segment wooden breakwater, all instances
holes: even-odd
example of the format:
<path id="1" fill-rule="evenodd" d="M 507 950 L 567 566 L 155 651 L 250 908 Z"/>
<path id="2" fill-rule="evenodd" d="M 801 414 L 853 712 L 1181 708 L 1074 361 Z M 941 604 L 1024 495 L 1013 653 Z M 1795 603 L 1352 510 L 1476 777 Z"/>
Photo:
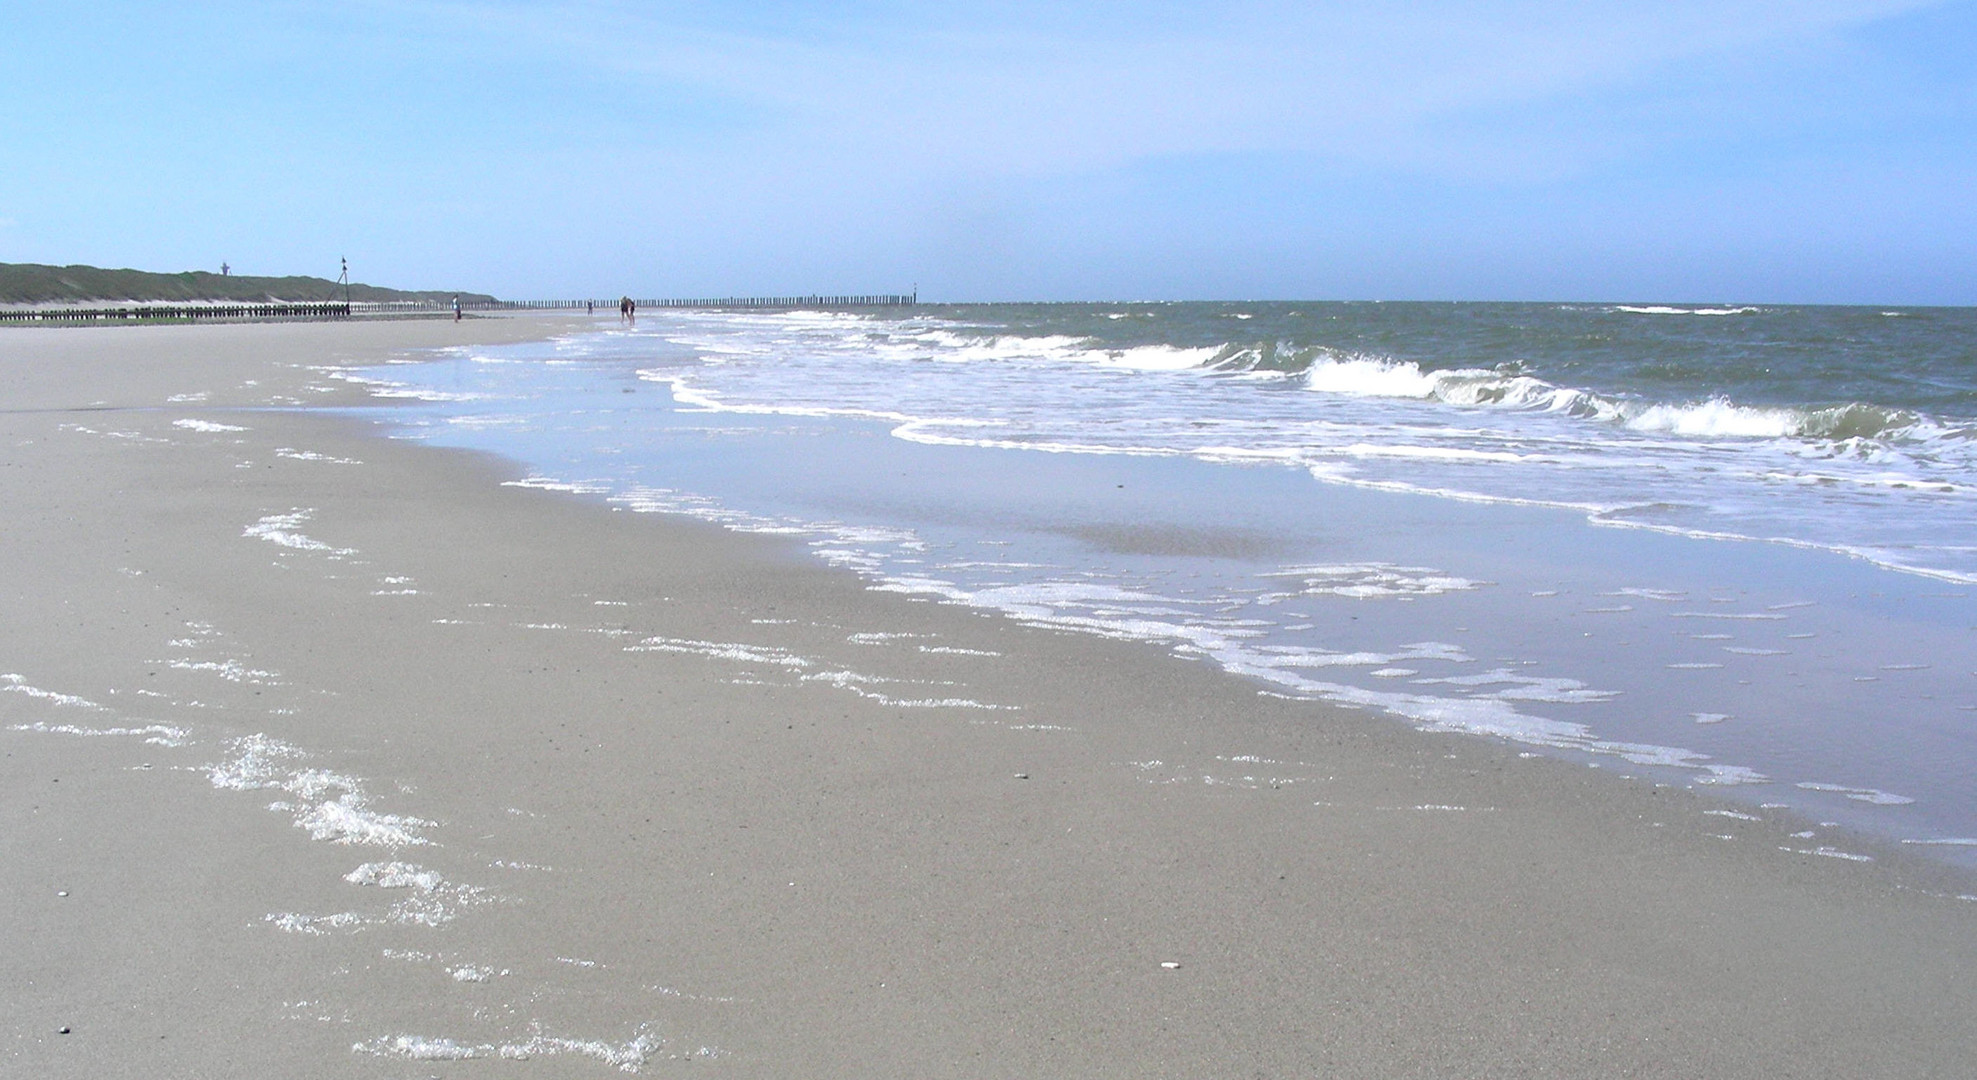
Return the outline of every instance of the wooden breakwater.
<path id="1" fill-rule="evenodd" d="M 452 301 L 414 300 L 410 301 L 297 303 L 293 302 L 172 304 L 135 304 L 97 307 L 53 306 L 0 309 L 0 325 L 121 325 L 205 322 L 320 320 L 443 315 L 456 309 Z M 755 297 L 636 299 L 639 309 L 764 310 L 837 309 L 911 306 L 917 304 L 917 293 L 907 294 L 826 295 Z M 546 310 L 614 310 L 620 300 L 615 299 L 459 301 L 457 308 L 463 312 Z"/>
<path id="2" fill-rule="evenodd" d="M 10 309 L 0 309 L 0 325 L 115 325 L 202 322 L 346 319 L 352 316 L 352 305 L 340 301 L 316 303 L 277 303 L 149 304 L 90 308 L 59 306 Z"/>
<path id="3" fill-rule="evenodd" d="M 856 294 L 756 297 L 695 298 L 633 298 L 639 309 L 783 309 L 889 307 L 917 305 L 917 293 L 904 294 Z M 599 309 L 608 312 L 616 310 L 621 298 L 567 300 L 461 301 L 460 310 L 467 311 Z M 444 301 L 401 301 L 358 305 L 359 310 L 398 311 L 450 311 L 453 305 Z"/>

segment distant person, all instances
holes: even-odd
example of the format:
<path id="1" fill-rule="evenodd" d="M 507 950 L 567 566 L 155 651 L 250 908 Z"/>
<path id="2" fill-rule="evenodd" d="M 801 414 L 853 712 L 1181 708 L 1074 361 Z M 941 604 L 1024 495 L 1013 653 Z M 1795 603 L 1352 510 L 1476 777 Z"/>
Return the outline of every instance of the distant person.
<path id="1" fill-rule="evenodd" d="M 621 296 L 620 308 L 621 322 L 629 321 L 631 317 L 631 299 L 627 296 Z"/>
<path id="2" fill-rule="evenodd" d="M 587 315 L 594 315 L 594 301 L 590 300 L 586 300 L 586 307 Z"/>
<path id="3" fill-rule="evenodd" d="M 635 325 L 636 321 L 636 301 L 627 297 L 628 313 L 628 317 L 630 322 Z"/>
<path id="4" fill-rule="evenodd" d="M 456 322 L 461 320 L 463 317 L 460 299 L 457 295 L 453 297 L 452 304 Z"/>

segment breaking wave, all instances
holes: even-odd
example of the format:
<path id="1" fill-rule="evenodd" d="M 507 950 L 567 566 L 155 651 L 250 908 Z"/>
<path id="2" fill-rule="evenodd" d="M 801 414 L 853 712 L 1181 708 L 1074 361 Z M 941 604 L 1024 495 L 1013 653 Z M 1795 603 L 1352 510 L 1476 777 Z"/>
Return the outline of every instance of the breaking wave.
<path id="1" fill-rule="evenodd" d="M 1205 356 L 1195 365 L 1209 372 L 1297 377 L 1306 391 L 1346 397 L 1409 399 L 1473 408 L 1489 407 L 1559 414 L 1613 424 L 1629 430 L 1699 438 L 1789 438 L 1836 441 L 1971 440 L 1977 434 L 1912 411 L 1860 402 L 1798 406 L 1761 406 L 1740 404 L 1720 396 L 1682 402 L 1653 402 L 1556 384 L 1515 370 L 1467 368 L 1423 369 L 1417 362 L 1274 343 L 1188 350 L 1157 346 L 1132 350 L 1066 349 L 1067 358 L 1100 358 L 1111 365 L 1146 370 L 1179 370 L 1183 360 Z"/>
<path id="2" fill-rule="evenodd" d="M 1758 405 L 1741 403 L 1719 394 L 1678 401 L 1661 401 L 1552 383 L 1517 366 L 1424 368 L 1416 361 L 1281 340 L 1190 346 L 1168 342 L 1114 343 L 1075 334 L 982 333 L 957 324 L 890 324 L 849 320 L 863 333 L 846 333 L 845 316 L 791 315 L 778 320 L 778 330 L 825 330 L 834 341 L 807 335 L 803 344 L 899 361 L 1026 366 L 1075 365 L 1121 372 L 1288 380 L 1311 392 L 1344 399 L 1412 400 L 1453 406 L 1554 414 L 1604 424 L 1627 431 L 1699 439 L 1779 439 L 1827 442 L 1977 442 L 1977 428 L 1947 423 L 1915 411 L 1861 402 Z M 783 342 L 690 336 L 684 339 L 712 359 L 757 360 L 777 354 Z M 1722 316 L 1758 313 L 1755 307 L 1618 306 L 1609 310 L 1629 313 Z"/>
<path id="3" fill-rule="evenodd" d="M 1666 305 L 1616 305 L 1612 310 L 1634 314 L 1714 316 L 1730 316 L 1760 313 L 1761 309 L 1754 306 L 1743 306 L 1727 307 L 1719 306 L 1681 307 Z"/>
<path id="4" fill-rule="evenodd" d="M 1781 334 L 1765 320 L 1638 320 L 1679 332 L 1615 326 L 1636 317 L 1612 308 L 1517 312 L 1516 321 L 1476 326 L 1477 311 L 1368 315 L 1340 307 L 1304 313 L 1285 304 L 1245 340 L 1189 311 L 1122 322 L 1073 307 L 1020 316 L 959 310 L 951 318 L 751 314 L 681 315 L 665 324 L 664 341 L 695 359 L 639 368 L 641 378 L 670 384 L 676 402 L 707 411 L 867 418 L 894 425 L 895 436 L 919 442 L 1070 453 L 1190 456 L 1221 463 L 1277 463 L 1305 469 L 1320 482 L 1449 498 L 1584 510 L 1593 522 L 1713 539 L 1758 539 L 1815 547 L 1896 569 L 1959 581 L 1977 580 L 1977 553 L 1958 540 L 1977 511 L 1977 421 L 1964 406 L 1977 396 L 1958 366 L 1961 344 L 1933 337 L 1838 347 L 1828 327 Z M 1312 344 L 1318 333 L 1359 343 Z M 1679 308 L 1682 313 L 1740 313 L 1727 309 Z"/>

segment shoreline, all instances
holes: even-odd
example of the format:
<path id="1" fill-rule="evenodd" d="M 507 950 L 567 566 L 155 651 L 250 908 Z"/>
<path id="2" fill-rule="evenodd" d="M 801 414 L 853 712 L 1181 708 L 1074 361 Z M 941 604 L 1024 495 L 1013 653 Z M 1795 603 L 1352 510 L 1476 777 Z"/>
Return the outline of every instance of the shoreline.
<path id="1" fill-rule="evenodd" d="M 1001 613 L 1019 622 L 1164 643 L 1172 652 L 1257 679 L 1259 689 L 1383 711 L 1418 729 L 1466 731 L 1630 776 L 1709 790 L 1762 817 L 1787 809 L 1805 819 L 1792 847 L 1858 854 L 1825 830 L 1843 827 L 1897 840 L 1934 840 L 1930 855 L 1975 870 L 1962 714 L 1970 711 L 1958 634 L 1966 606 L 1922 582 L 1810 551 L 1606 529 L 1561 511 L 1318 484 L 1297 466 L 1215 464 L 1180 454 L 1041 453 L 1008 445 L 929 444 L 913 419 L 806 414 L 815 397 L 723 408 L 700 384 L 723 376 L 666 341 L 685 326 L 659 325 L 348 373 L 381 393 L 428 402 L 403 412 L 402 438 L 498 454 L 524 464 L 535 486 L 598 494 L 625 510 L 677 512 L 740 530 L 802 537 L 820 563 L 853 568 L 871 588 Z"/>
<path id="2" fill-rule="evenodd" d="M 1256 687 L 1148 646 L 1064 634 L 870 590 L 782 541 L 513 486 L 508 463 L 379 438 L 370 422 L 309 409 L 381 402 L 307 370 L 470 340 L 522 340 L 591 321 L 519 317 L 470 323 L 270 324 L 0 340 L 9 516 L 0 669 L 48 696 L 0 692 L 13 957 L 6 1059 L 27 1074 L 401 1076 L 407 1057 L 522 1074 L 595 1075 L 696 1063 L 742 1075 L 1315 1074 L 1953 1075 L 1977 1046 L 1967 984 L 1977 904 L 1908 887 L 1954 888 L 1929 861 L 1894 851 L 1872 866 L 1777 852 L 1771 825 L 1712 815 L 1729 804 L 1410 729 L 1382 716 L 1257 696 Z M 37 723 L 94 730 L 184 728 L 184 746 L 13 728 Z M 296 751 L 255 773 L 236 741 L 257 735 Z M 320 842 L 296 824 L 333 801 L 351 812 Z M 397 861 L 422 867 L 396 888 L 346 877 Z M 276 913 L 355 920 L 283 933 Z M 395 826 L 425 843 L 339 843 Z M 396 902 L 424 899 L 434 920 L 391 921 Z M 295 780 L 311 767 L 351 782 L 340 789 Z M 529 1063 L 474 1064 L 518 1047 Z"/>

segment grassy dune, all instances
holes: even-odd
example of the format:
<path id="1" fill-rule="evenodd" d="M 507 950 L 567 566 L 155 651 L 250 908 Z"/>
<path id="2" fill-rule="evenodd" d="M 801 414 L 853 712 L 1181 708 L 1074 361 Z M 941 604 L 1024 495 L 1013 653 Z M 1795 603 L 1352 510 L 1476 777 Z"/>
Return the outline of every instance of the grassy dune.
<path id="1" fill-rule="evenodd" d="M 129 269 L 106 269 L 82 265 L 0 264 L 0 303 L 29 304 L 116 301 L 278 301 L 311 302 L 344 298 L 344 286 L 327 279 L 307 276 L 262 277 L 193 271 L 158 273 Z M 440 290 L 410 291 L 353 283 L 348 288 L 349 299 L 360 302 L 407 300 L 450 301 L 456 294 L 462 301 L 492 301 L 492 295 Z"/>

